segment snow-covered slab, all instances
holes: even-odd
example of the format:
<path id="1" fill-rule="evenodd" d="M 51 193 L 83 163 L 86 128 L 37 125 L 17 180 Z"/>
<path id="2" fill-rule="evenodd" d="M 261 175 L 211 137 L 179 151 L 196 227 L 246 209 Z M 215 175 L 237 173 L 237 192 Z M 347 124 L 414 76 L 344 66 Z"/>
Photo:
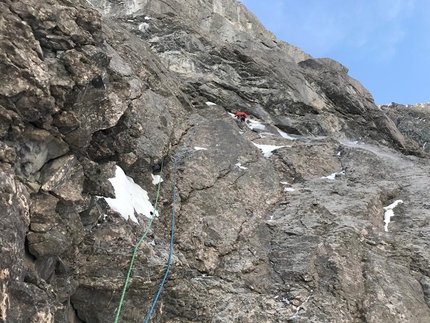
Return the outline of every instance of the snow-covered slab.
<path id="1" fill-rule="evenodd" d="M 151 182 L 155 185 L 157 185 L 162 182 L 163 182 L 163 180 L 160 175 L 155 175 L 151 174 L 153 181 Z"/>
<path id="2" fill-rule="evenodd" d="M 272 151 L 274 151 L 274 150 L 286 147 L 288 147 L 289 146 L 284 146 L 266 145 L 262 145 L 254 143 L 253 143 L 257 148 L 261 149 L 264 155 L 264 157 L 268 158 L 268 157 L 272 156 Z"/>
<path id="3" fill-rule="evenodd" d="M 300 311 L 309 300 L 310 300 L 311 296 L 308 296 L 304 302 L 299 306 L 297 307 L 296 311 L 293 316 L 290 317 L 289 320 L 294 320 L 294 321 L 296 320 L 298 316 Z"/>
<path id="4" fill-rule="evenodd" d="M 253 130 L 257 129 L 259 130 L 263 130 L 265 129 L 265 125 L 261 123 L 258 121 L 252 120 L 250 119 L 249 118 L 247 123 L 248 127 L 252 129 Z"/>
<path id="5" fill-rule="evenodd" d="M 395 208 L 398 204 L 402 204 L 403 202 L 403 200 L 396 200 L 396 201 L 389 205 L 385 207 L 383 207 L 385 211 L 386 210 L 391 210 Z"/>
<path id="6" fill-rule="evenodd" d="M 335 180 L 335 178 L 337 174 L 338 173 L 333 173 L 329 175 L 324 177 L 320 177 L 323 179 Z"/>
<path id="7" fill-rule="evenodd" d="M 262 132 L 258 134 L 260 138 L 263 138 L 261 139 L 274 136 L 276 135 L 268 132 Z"/>
<path id="8" fill-rule="evenodd" d="M 134 223 L 139 223 L 134 213 L 142 214 L 148 218 L 152 218 L 152 214 L 155 210 L 149 200 L 147 192 L 134 182 L 132 178 L 128 177 L 120 167 L 116 165 L 115 177 L 109 179 L 109 180 L 114 188 L 115 194 L 115 198 L 105 198 L 106 201 L 112 209 L 120 214 L 125 220 L 131 219 Z M 158 211 L 154 214 L 158 216 Z"/>
<path id="9" fill-rule="evenodd" d="M 338 175 L 345 175 L 345 171 L 341 171 L 343 172 L 339 172 L 333 173 L 327 176 L 321 177 L 323 179 L 335 180 L 337 174 Z"/>
<path id="10" fill-rule="evenodd" d="M 208 101 L 206 102 L 205 102 L 207 106 L 214 106 L 218 104 Z"/>
<path id="11" fill-rule="evenodd" d="M 392 217 L 395 215 L 393 210 L 398 204 L 402 204 L 404 202 L 401 200 L 396 200 L 396 201 L 389 205 L 385 207 L 383 207 L 385 211 L 384 216 L 384 224 L 385 222 L 384 228 L 387 233 L 388 231 L 388 225 L 391 221 L 391 217 Z"/>
<path id="12" fill-rule="evenodd" d="M 203 150 L 207 150 L 207 148 L 199 147 L 194 147 L 194 149 L 198 151 Z"/>
<path id="13" fill-rule="evenodd" d="M 295 189 L 287 187 L 288 188 L 284 188 L 284 192 L 294 192 L 295 190 Z"/>
<path id="14" fill-rule="evenodd" d="M 278 133 L 284 138 L 286 139 L 293 140 L 294 140 L 298 139 L 291 136 L 277 128 Z"/>
<path id="15" fill-rule="evenodd" d="M 244 170 L 248 169 L 248 168 L 241 165 L 241 163 L 238 163 L 234 165 L 238 167 L 239 167 L 239 168 Z"/>
<path id="16" fill-rule="evenodd" d="M 139 30 L 141 31 L 145 31 L 145 32 L 149 30 L 150 27 L 148 23 L 144 22 L 142 23 L 140 23 L 138 27 Z"/>

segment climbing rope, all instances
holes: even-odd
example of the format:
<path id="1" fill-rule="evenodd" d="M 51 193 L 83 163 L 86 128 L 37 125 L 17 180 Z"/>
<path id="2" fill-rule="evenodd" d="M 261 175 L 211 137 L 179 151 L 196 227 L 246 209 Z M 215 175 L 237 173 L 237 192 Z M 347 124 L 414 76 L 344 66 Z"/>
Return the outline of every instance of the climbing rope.
<path id="1" fill-rule="evenodd" d="M 183 155 L 189 146 L 191 142 L 195 132 L 195 126 L 194 126 L 187 143 L 183 149 L 179 153 L 174 160 L 173 167 L 173 192 L 172 213 L 171 236 L 170 243 L 169 256 L 167 262 L 167 267 L 161 283 L 152 303 L 152 305 L 145 319 L 145 323 L 148 322 L 157 302 L 159 296 L 162 290 L 170 269 L 173 249 L 174 235 L 175 217 L 176 195 L 176 183 L 177 163 Z M 118 307 L 114 323 L 118 323 L 119 318 L 124 299 L 131 274 L 136 254 L 138 249 L 140 245 L 147 235 L 149 231 L 154 220 L 158 203 L 161 184 L 161 180 L 158 184 L 156 199 L 154 206 L 154 211 L 152 217 L 148 226 L 145 232 L 136 245 L 134 249 L 128 272 Z M 162 160 L 160 172 L 160 177 L 163 171 L 164 161 Z"/>
<path id="2" fill-rule="evenodd" d="M 167 263 L 167 267 L 161 283 L 152 303 L 150 310 L 145 319 L 145 323 L 148 322 L 157 302 L 159 296 L 162 290 L 170 269 L 173 247 L 174 237 L 175 217 L 176 195 L 176 183 L 177 163 L 183 155 L 187 149 L 191 142 L 195 132 L 195 126 L 194 126 L 187 143 L 183 149 L 179 153 L 174 160 L 173 171 L 173 197 L 172 206 L 171 235 L 170 244 L 169 255 Z"/>
<path id="3" fill-rule="evenodd" d="M 156 214 L 156 211 L 158 203 L 160 191 L 161 183 L 161 179 L 158 184 L 156 198 L 154 206 L 154 210 L 152 216 L 152 217 L 146 230 L 136 245 L 133 253 L 125 283 L 124 285 L 122 294 L 120 300 L 115 319 L 114 323 L 118 323 L 119 318 L 120 314 L 127 288 L 130 278 L 136 254 L 139 247 L 147 235 L 150 229 Z M 164 164 L 164 160 L 162 159 L 160 171 L 160 177 L 161 177 L 163 169 Z"/>

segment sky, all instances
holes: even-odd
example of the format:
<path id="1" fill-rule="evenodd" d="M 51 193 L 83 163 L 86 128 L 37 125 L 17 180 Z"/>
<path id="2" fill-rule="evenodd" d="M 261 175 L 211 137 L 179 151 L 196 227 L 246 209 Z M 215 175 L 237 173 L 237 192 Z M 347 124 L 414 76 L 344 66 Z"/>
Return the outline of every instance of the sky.
<path id="1" fill-rule="evenodd" d="M 244 5 L 257 16 L 266 28 L 275 34 L 277 38 L 300 48 L 315 58 L 328 57 L 336 60 L 349 69 L 349 75 L 362 83 L 374 97 L 376 104 L 384 104 L 392 102 L 407 104 L 430 102 L 430 0 L 425 0 L 240 0 Z"/>

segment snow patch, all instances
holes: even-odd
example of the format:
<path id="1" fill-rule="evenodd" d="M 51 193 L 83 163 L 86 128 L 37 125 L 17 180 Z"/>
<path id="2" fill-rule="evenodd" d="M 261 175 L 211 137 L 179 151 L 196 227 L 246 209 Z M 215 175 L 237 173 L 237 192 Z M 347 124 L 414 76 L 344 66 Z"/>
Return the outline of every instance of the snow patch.
<path id="1" fill-rule="evenodd" d="M 241 165 L 241 163 L 238 163 L 234 165 L 238 167 L 239 167 L 239 168 L 244 170 L 248 169 L 248 168 Z"/>
<path id="2" fill-rule="evenodd" d="M 291 318 L 290 316 L 289 320 L 295 320 L 298 316 L 299 312 L 303 307 L 309 300 L 311 296 L 308 296 L 306 300 L 299 306 L 297 308 L 295 313 Z"/>
<path id="3" fill-rule="evenodd" d="M 278 133 L 284 138 L 287 139 L 292 140 L 296 140 L 297 138 L 292 137 L 286 133 L 277 128 Z"/>
<path id="4" fill-rule="evenodd" d="M 289 184 L 288 182 L 280 182 L 280 184 L 286 185 L 290 185 Z"/>
<path id="5" fill-rule="evenodd" d="M 333 174 L 323 177 L 320 178 L 324 179 L 335 180 L 336 174 L 338 173 L 331 173 Z"/>
<path id="6" fill-rule="evenodd" d="M 207 148 L 199 147 L 194 147 L 194 149 L 198 151 L 201 150 L 207 150 Z"/>
<path id="7" fill-rule="evenodd" d="M 206 102 L 205 102 L 207 106 L 214 106 L 218 104 L 208 101 Z"/>
<path id="8" fill-rule="evenodd" d="M 247 124 L 250 129 L 255 130 L 253 129 L 263 130 L 265 129 L 265 125 L 263 125 L 263 124 L 259 122 L 254 120 L 248 119 L 248 123 Z"/>
<path id="9" fill-rule="evenodd" d="M 389 205 L 385 207 L 384 206 L 384 210 L 391 210 L 395 208 L 398 204 L 402 204 L 404 202 L 401 200 L 396 200 L 396 201 Z"/>
<path id="10" fill-rule="evenodd" d="M 162 182 L 163 182 L 163 180 L 160 175 L 155 175 L 151 174 L 153 181 L 151 182 L 155 185 L 157 185 Z"/>
<path id="11" fill-rule="evenodd" d="M 339 172 L 333 173 L 327 176 L 323 177 L 320 178 L 324 179 L 335 180 L 336 176 L 339 175 L 345 175 L 345 171 L 343 171 Z"/>
<path id="12" fill-rule="evenodd" d="M 295 190 L 296 189 L 290 188 L 284 188 L 284 192 L 294 192 Z"/>
<path id="13" fill-rule="evenodd" d="M 391 217 L 395 215 L 393 210 L 398 204 L 402 204 L 404 202 L 401 200 L 396 200 L 396 201 L 389 205 L 385 207 L 384 208 L 385 211 L 384 216 L 384 224 L 385 222 L 384 228 L 387 233 L 388 231 L 388 225 L 391 221 Z"/>
<path id="14" fill-rule="evenodd" d="M 126 220 L 131 219 L 134 223 L 139 223 L 134 213 L 142 214 L 151 219 L 153 211 L 158 217 L 158 213 L 154 208 L 150 202 L 147 192 L 135 183 L 133 179 L 125 175 L 124 171 L 117 165 L 116 168 L 115 177 L 109 179 L 109 180 L 114 188 L 115 194 L 115 198 L 105 198 L 106 201 L 112 209 L 117 212 Z"/>
<path id="15" fill-rule="evenodd" d="M 258 134 L 260 138 L 266 138 L 272 136 L 274 136 L 274 134 L 266 132 L 263 132 Z"/>
<path id="16" fill-rule="evenodd" d="M 145 23 L 140 23 L 138 27 L 138 28 L 140 31 L 144 31 L 144 32 L 148 31 L 150 26 L 149 25 L 148 23 L 144 22 Z"/>
<path id="17" fill-rule="evenodd" d="M 268 158 L 268 157 L 272 156 L 272 151 L 274 151 L 274 150 L 286 147 L 290 147 L 288 146 L 284 146 L 266 145 L 262 145 L 254 143 L 253 143 L 257 148 L 261 149 L 264 155 L 264 157 Z"/>

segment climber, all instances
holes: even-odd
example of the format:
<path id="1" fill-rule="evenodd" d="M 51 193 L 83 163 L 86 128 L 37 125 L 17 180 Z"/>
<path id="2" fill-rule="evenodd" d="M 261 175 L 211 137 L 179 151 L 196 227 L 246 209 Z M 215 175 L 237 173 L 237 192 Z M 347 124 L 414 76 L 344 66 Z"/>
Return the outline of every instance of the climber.
<path id="1" fill-rule="evenodd" d="M 234 117 L 238 120 L 242 122 L 244 122 L 248 116 L 246 113 L 242 112 L 241 113 L 240 111 L 236 113 Z"/>

